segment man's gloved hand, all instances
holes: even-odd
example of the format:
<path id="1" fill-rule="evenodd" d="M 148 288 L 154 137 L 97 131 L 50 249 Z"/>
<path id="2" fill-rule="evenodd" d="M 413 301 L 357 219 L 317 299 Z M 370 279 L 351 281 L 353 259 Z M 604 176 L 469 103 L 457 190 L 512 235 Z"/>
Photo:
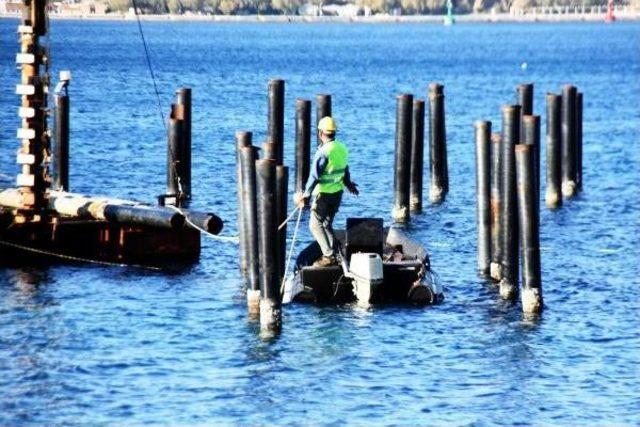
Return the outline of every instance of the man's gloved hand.
<path id="1" fill-rule="evenodd" d="M 359 195 L 359 191 L 357 187 L 357 184 L 353 182 L 346 186 L 346 187 L 349 192 L 350 193 L 357 196 Z"/>
<path id="2" fill-rule="evenodd" d="M 298 208 L 303 209 L 307 206 L 309 198 L 305 197 L 303 193 L 295 193 L 294 196 L 294 203 Z"/>

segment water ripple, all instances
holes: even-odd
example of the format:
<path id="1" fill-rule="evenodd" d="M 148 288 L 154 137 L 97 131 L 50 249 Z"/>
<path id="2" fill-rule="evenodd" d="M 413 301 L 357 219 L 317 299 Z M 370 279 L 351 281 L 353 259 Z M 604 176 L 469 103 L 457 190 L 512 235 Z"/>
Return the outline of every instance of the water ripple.
<path id="1" fill-rule="evenodd" d="M 266 79 L 277 75 L 287 79 L 286 163 L 293 164 L 293 100 L 323 92 L 334 93 L 334 110 L 352 154 L 351 168 L 364 194 L 346 200 L 338 219 L 363 214 L 388 218 L 391 204 L 395 94 L 406 90 L 425 98 L 428 80 L 445 82 L 451 192 L 443 205 L 429 206 L 406 229 L 431 250 L 433 264 L 446 286 L 445 304 L 421 309 L 394 306 L 363 309 L 350 305 L 334 307 L 286 306 L 283 333 L 278 339 L 261 340 L 256 323 L 247 317 L 235 248 L 204 240 L 201 263 L 169 275 L 123 268 L 64 266 L 0 269 L 0 425 L 61 424 L 355 424 L 426 425 L 639 424 L 640 308 L 640 220 L 637 94 L 638 56 L 632 41 L 640 29 L 637 23 L 545 25 L 461 25 L 450 28 L 416 25 L 227 25 L 144 22 L 165 111 L 177 86 L 188 85 L 194 89 L 194 208 L 213 209 L 225 219 L 225 233 L 236 234 L 233 132 L 252 129 L 257 144 L 266 139 Z M 543 94 L 571 80 L 585 93 L 585 192 L 558 211 L 541 211 L 541 232 L 545 313 L 532 319 L 522 315 L 519 304 L 501 301 L 496 286 L 476 278 L 476 254 L 473 121 L 486 117 L 499 129 L 499 105 L 513 101 L 515 85 L 526 80 L 536 82 L 536 113 L 543 113 Z M 134 22 L 90 22 L 52 21 L 53 71 L 72 69 L 71 189 L 150 201 L 164 190 L 165 142 Z M 0 18 L 0 123 L 1 183 L 7 186 L 14 172 L 16 114 L 15 21 Z M 524 59 L 530 65 L 525 73 L 518 66 Z M 331 61 L 316 52 L 332 51 Z M 302 240 L 310 240 L 305 223 Z"/>

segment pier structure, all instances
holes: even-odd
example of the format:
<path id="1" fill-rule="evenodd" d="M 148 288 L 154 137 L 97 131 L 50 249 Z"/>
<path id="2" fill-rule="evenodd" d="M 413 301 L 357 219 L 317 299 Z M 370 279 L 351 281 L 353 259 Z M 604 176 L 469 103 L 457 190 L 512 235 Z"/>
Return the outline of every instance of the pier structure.
<path id="1" fill-rule="evenodd" d="M 70 72 L 62 71 L 54 98 L 55 112 L 54 147 L 52 151 L 48 123 L 47 95 L 49 91 L 49 53 L 40 40 L 47 36 L 45 0 L 25 0 L 18 30 L 20 37 L 20 52 L 15 56 L 22 76 L 15 90 L 22 100 L 18 113 L 22 122 L 16 134 L 20 142 L 17 157 L 19 169 L 15 188 L 0 189 L 0 250 L 3 262 L 30 262 L 35 259 L 48 261 L 87 262 L 103 264 L 136 264 L 160 267 L 170 264 L 194 262 L 199 258 L 201 233 L 218 234 L 224 225 L 216 214 L 186 210 L 183 201 L 189 199 L 191 194 L 191 91 L 187 88 L 180 88 L 169 119 L 167 176 L 167 194 L 158 198 L 160 206 L 112 197 L 69 193 L 69 157 L 72 146 L 70 139 L 70 102 L 67 88 L 70 80 Z M 48 173 L 52 158 L 54 169 L 53 177 Z"/>
<path id="2" fill-rule="evenodd" d="M 21 142 L 16 161 L 20 169 L 16 182 L 19 190 L 19 200 L 13 216 L 14 223 L 33 223 L 46 222 L 48 213 L 46 195 L 52 181 L 49 175 L 50 141 L 47 123 L 47 89 L 49 62 L 49 53 L 40 42 L 42 38 L 47 36 L 45 0 L 25 0 L 23 4 L 23 14 L 18 30 L 20 38 L 20 51 L 16 56 L 16 61 L 20 68 L 21 74 L 20 84 L 16 85 L 16 92 L 21 98 L 21 106 L 19 110 L 21 126 L 16 133 Z"/>

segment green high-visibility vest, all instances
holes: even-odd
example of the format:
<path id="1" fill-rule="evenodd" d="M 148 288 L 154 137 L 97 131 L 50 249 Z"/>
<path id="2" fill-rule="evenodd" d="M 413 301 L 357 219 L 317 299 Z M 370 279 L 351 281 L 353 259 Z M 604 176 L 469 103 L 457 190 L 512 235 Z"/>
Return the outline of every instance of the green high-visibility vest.
<path id="1" fill-rule="evenodd" d="M 348 160 L 348 150 L 344 144 L 336 140 L 324 144 L 321 148 L 328 160 L 327 164 L 323 172 L 319 178 L 317 189 L 318 193 L 336 193 L 344 189 L 344 185 L 343 181 Z"/>

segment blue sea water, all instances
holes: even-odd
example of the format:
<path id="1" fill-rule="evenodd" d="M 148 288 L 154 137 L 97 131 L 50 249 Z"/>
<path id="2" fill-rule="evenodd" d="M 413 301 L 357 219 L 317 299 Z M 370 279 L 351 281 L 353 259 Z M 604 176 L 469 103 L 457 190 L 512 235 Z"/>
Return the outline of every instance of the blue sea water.
<path id="1" fill-rule="evenodd" d="M 177 87 L 193 87 L 194 207 L 212 209 L 226 219 L 225 235 L 236 235 L 234 131 L 251 130 L 258 144 L 266 137 L 266 81 L 274 76 L 286 79 L 286 163 L 293 165 L 294 100 L 332 92 L 342 139 L 350 146 L 352 175 L 363 191 L 359 198 L 346 198 L 336 222 L 362 214 L 390 219 L 396 94 L 409 91 L 423 98 L 430 80 L 445 83 L 451 193 L 443 205 L 430 206 L 407 227 L 412 236 L 430 248 L 432 263 L 447 288 L 444 304 L 429 308 L 285 306 L 283 332 L 276 340 L 260 340 L 257 325 L 247 319 L 236 246 L 204 239 L 201 261 L 180 274 L 163 274 L 138 269 L 79 265 L 0 269 L 0 425 L 121 424 L 406 424 L 413 425 L 640 424 L 640 116 L 637 108 L 640 90 L 640 23 L 588 24 L 348 25 L 166 23 L 143 22 L 165 116 Z M 514 102 L 515 85 L 535 82 L 535 113 L 544 114 L 544 94 L 572 82 L 584 92 L 584 192 L 557 211 L 541 211 L 542 262 L 545 310 L 540 319 L 524 319 L 519 305 L 500 301 L 496 288 L 476 276 L 476 247 L 473 121 L 488 118 L 499 129 L 499 105 Z M 165 147 L 164 132 L 135 22 L 89 22 L 52 20 L 50 44 L 54 72 L 71 69 L 72 125 L 71 190 L 151 201 L 164 190 Z M 17 49 L 16 20 L 2 19 L 0 23 L 0 172 L 5 186 L 16 172 L 15 159 L 18 97 L 13 93 L 19 78 L 14 62 Z M 311 239 L 305 227 L 303 241 Z"/>

